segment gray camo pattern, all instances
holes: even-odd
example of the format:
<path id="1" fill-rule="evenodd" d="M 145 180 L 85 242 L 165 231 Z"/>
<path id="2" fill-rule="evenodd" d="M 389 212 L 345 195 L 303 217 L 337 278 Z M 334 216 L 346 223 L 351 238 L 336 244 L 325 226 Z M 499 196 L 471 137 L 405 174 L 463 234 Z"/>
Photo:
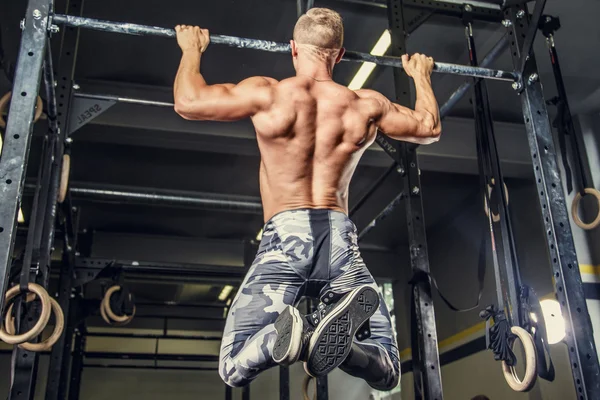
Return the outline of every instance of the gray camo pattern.
<path id="1" fill-rule="evenodd" d="M 277 365 L 271 358 L 276 335 L 273 324 L 281 312 L 289 305 L 296 305 L 303 295 L 318 297 L 329 291 L 340 294 L 346 293 L 358 286 L 369 285 L 378 291 L 380 296 L 380 308 L 371 318 L 371 338 L 361 342 L 354 341 L 352 351 L 340 368 L 351 375 L 363 378 L 376 389 L 385 390 L 396 387 L 399 377 L 399 358 L 396 340 L 393 334 L 389 313 L 379 289 L 360 256 L 355 225 L 344 213 L 333 211 L 329 212 L 331 250 L 329 268 L 323 280 L 323 270 L 318 281 L 314 279 L 314 250 L 310 221 L 310 210 L 303 209 L 282 212 L 273 217 L 264 227 L 262 239 L 255 259 L 231 305 L 227 319 L 220 351 L 219 374 L 227 385 L 236 387 L 248 385 L 262 371 Z M 307 288 L 316 286 L 320 293 L 307 293 Z"/>

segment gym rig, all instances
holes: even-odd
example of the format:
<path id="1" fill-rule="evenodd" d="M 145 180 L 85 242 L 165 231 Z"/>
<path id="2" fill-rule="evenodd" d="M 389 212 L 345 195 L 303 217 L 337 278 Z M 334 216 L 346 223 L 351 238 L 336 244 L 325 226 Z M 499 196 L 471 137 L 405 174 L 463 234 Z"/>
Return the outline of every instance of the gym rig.
<path id="1" fill-rule="evenodd" d="M 39 351 L 51 351 L 45 400 L 78 399 L 82 368 L 111 367 L 84 363 L 97 358 L 121 358 L 125 355 L 85 352 L 85 337 L 103 335 L 86 331 L 85 320 L 90 311 L 82 296 L 82 285 L 100 278 L 106 282 L 104 300 L 94 305 L 108 325 L 126 325 L 135 315 L 137 304 L 125 285 L 123 274 L 131 271 L 151 273 L 166 267 L 138 262 L 92 259 L 80 256 L 78 209 L 72 205 L 72 196 L 230 210 L 260 214 L 262 205 L 255 200 L 229 199 L 69 187 L 71 134 L 94 116 L 83 117 L 73 111 L 79 99 L 95 100 L 100 108 L 123 102 L 160 107 L 172 107 L 173 103 L 81 92 L 73 80 L 77 53 L 79 28 L 133 35 L 175 38 L 173 29 L 82 18 L 83 0 L 68 0 L 69 15 L 55 12 L 53 0 L 29 0 L 26 15 L 21 23 L 22 35 L 12 95 L 0 100 L 2 110 L 10 103 L 8 122 L 0 121 L 6 132 L 0 165 L 0 278 L 2 319 L 1 340 L 18 346 L 13 352 L 12 381 L 9 399 L 33 399 Z M 399 57 L 406 52 L 405 38 L 435 12 L 455 17 L 464 23 L 470 58 L 469 66 L 436 62 L 434 72 L 472 77 L 471 81 L 462 84 L 441 108 L 442 119 L 462 97 L 472 89 L 482 196 L 485 204 L 486 224 L 494 244 L 493 261 L 497 285 L 497 304 L 481 312 L 488 322 L 489 347 L 501 363 L 507 381 L 514 390 L 527 391 L 534 385 L 536 376 L 553 380 L 552 366 L 546 366 L 543 320 L 531 321 L 530 312 L 540 316 L 537 298 L 521 281 L 509 213 L 509 198 L 500 167 L 485 81 L 490 79 L 510 82 L 521 102 L 548 249 L 558 301 L 567 324 L 566 338 L 575 386 L 580 400 L 600 399 L 600 371 L 571 229 L 548 115 L 532 47 L 538 27 L 546 37 L 560 94 L 552 103 L 560 107 L 560 120 L 554 121 L 563 136 L 573 129 L 553 38 L 560 25 L 557 19 L 543 14 L 545 0 L 536 0 L 533 13 L 529 13 L 523 1 L 506 0 L 501 2 L 390 0 L 386 2 L 346 0 L 352 2 L 387 8 L 392 44 L 389 56 L 380 56 L 348 51 L 343 60 L 353 62 L 367 61 L 394 68 L 396 102 L 410 106 L 410 87 Z M 400 194 L 359 233 L 363 237 L 402 202 L 406 209 L 412 273 L 412 366 L 417 397 L 432 400 L 443 400 L 437 335 L 427 248 L 416 146 L 389 140 L 379 133 L 376 141 L 395 162 L 352 208 L 351 215 L 367 200 L 390 174 L 397 173 L 404 179 Z M 27 187 L 25 177 L 33 125 L 41 115 L 42 105 L 37 93 L 42 79 L 46 90 L 48 125 L 36 187 Z M 471 25 L 475 19 L 502 23 L 508 32 L 479 64 Z M 13 255 L 17 216 L 24 190 L 35 191 L 25 251 L 16 261 Z M 211 35 L 212 44 L 289 54 L 288 44 L 222 35 Z M 55 234 L 60 234 L 63 244 L 58 293 L 53 299 L 47 292 Z M 172 265 L 189 272 L 240 281 L 245 271 L 201 265 Z M 526 377 L 522 381 L 516 376 L 511 345 L 517 336 L 528 349 Z M 512 56 L 514 72 L 486 68 L 508 47 Z M 59 35 L 61 25 L 67 27 L 60 37 L 58 70 L 54 71 L 50 39 Z M 280 368 L 280 399 L 289 399 L 289 369 Z M 56 320 L 54 333 L 41 342 L 39 336 L 53 312 Z M 328 399 L 326 377 L 316 380 L 316 399 Z M 589 190 L 581 163 L 576 170 L 581 194 Z M 217 361 L 214 356 L 176 356 L 172 360 Z M 130 359 L 169 359 L 169 355 L 126 355 Z M 299 15 L 314 3 L 298 0 Z M 182 339 L 217 340 L 221 338 L 181 336 Z M 152 335 L 124 335 L 128 337 L 160 338 L 168 336 Z M 225 399 L 232 399 L 232 388 L 226 388 Z M 243 399 L 250 399 L 250 389 L 244 388 Z M 495 184 L 502 182 L 503 190 L 494 190 Z M 13 264 L 21 269 L 13 276 Z"/>

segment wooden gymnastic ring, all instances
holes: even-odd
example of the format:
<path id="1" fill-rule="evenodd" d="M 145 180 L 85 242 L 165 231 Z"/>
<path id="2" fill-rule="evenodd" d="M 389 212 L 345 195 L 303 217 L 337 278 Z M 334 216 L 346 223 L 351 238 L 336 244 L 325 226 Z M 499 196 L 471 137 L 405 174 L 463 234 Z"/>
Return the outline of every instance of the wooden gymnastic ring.
<path id="1" fill-rule="evenodd" d="M 310 381 L 316 379 L 309 375 L 306 375 L 303 381 L 303 387 L 302 385 L 303 395 L 303 400 L 311 400 L 310 396 L 309 397 L 308 392 Z M 315 386 L 315 391 L 313 395 L 313 399 L 312 400 L 316 400 L 316 388 Z M 316 381 L 315 384 L 316 386 Z"/>
<path id="2" fill-rule="evenodd" d="M 489 208 L 487 200 L 487 197 L 484 196 L 484 211 L 486 215 L 486 217 L 489 217 Z M 509 195 L 507 187 L 505 183 L 503 183 L 505 195 L 507 203 L 507 206 L 509 203 Z M 501 215 L 492 213 L 492 218 L 493 222 L 499 222 L 500 220 L 500 216 Z M 489 184 L 487 186 L 486 184 L 488 191 L 488 196 L 490 196 L 494 187 Z M 495 185 L 495 180 L 493 177 L 490 184 Z"/>
<path id="3" fill-rule="evenodd" d="M 127 320 L 123 322 L 119 322 L 113 321 L 109 318 L 105 310 L 105 308 L 101 303 L 100 312 L 101 316 L 104 321 L 109 325 L 118 327 L 127 325 L 133 319 L 133 315 Z M 135 305 L 134 307 L 134 315 L 135 313 Z"/>
<path id="4" fill-rule="evenodd" d="M 126 315 L 120 316 L 114 313 L 110 306 L 110 297 L 115 293 L 121 290 L 121 286 L 115 285 L 107 290 L 102 301 L 101 308 L 101 315 L 103 310 L 106 315 L 107 319 L 117 323 L 129 323 L 133 319 L 136 310 L 135 306 L 134 306 L 132 315 Z"/>
<path id="5" fill-rule="evenodd" d="M 592 195 L 597 199 L 598 205 L 598 212 L 596 218 L 590 223 L 586 223 L 581 220 L 579 216 L 579 207 L 580 201 L 582 197 L 579 191 L 573 200 L 571 210 L 573 219 L 577 226 L 585 230 L 590 230 L 596 228 L 600 223 L 600 192 L 594 188 L 586 188 L 584 193 Z"/>
<path id="6" fill-rule="evenodd" d="M 43 287 L 34 283 L 28 283 L 28 291 L 32 293 L 36 294 L 41 303 L 41 309 L 40 316 L 33 328 L 26 332 L 18 335 L 11 334 L 6 331 L 4 324 L 4 318 L 2 318 L 2 322 L 0 325 L 0 339 L 6 343 L 11 344 L 21 344 L 29 341 L 41 334 L 48 323 L 51 312 L 51 303 L 49 295 Z M 10 304 L 13 299 L 21 293 L 19 285 L 16 285 L 8 290 L 5 295 L 5 304 Z"/>
<path id="7" fill-rule="evenodd" d="M 17 345 L 22 349 L 34 352 L 39 352 L 51 350 L 53 346 L 58 340 L 63 333 L 65 320 L 63 311 L 58 303 L 54 298 L 50 297 L 51 308 L 55 316 L 55 320 L 54 329 L 51 335 L 40 343 L 31 343 L 27 342 Z M 13 335 L 15 332 L 14 318 L 11 316 L 13 305 L 12 303 L 8 309 L 5 319 L 6 332 Z"/>
<path id="8" fill-rule="evenodd" d="M 505 379 L 508 384 L 514 391 L 523 392 L 529 391 L 535 384 L 537 376 L 537 355 L 534 341 L 530 333 L 518 326 L 512 326 L 510 331 L 521 340 L 525 351 L 525 359 L 526 367 L 524 379 L 520 380 L 517 374 L 514 366 L 507 365 L 505 361 L 502 361 L 502 368 Z"/>
<path id="9" fill-rule="evenodd" d="M 11 93 L 9 90 L 0 100 L 0 128 L 2 129 L 6 127 L 7 121 L 4 120 L 3 115 L 7 108 L 11 98 Z M 36 105 L 34 117 L 34 123 L 38 121 L 42 114 L 43 106 L 42 99 L 38 96 L 36 101 Z"/>
<path id="10" fill-rule="evenodd" d="M 62 204 L 66 198 L 69 181 L 70 167 L 70 154 L 64 154 L 63 156 L 61 174 L 60 184 L 59 189 L 58 202 Z"/>

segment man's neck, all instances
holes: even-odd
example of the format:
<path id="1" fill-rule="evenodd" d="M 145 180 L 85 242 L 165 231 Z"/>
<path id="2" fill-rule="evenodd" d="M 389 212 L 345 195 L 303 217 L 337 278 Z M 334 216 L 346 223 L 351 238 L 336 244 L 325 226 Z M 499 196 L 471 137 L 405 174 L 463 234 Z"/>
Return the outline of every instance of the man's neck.
<path id="1" fill-rule="evenodd" d="M 326 62 L 318 62 L 314 60 L 306 59 L 300 59 L 299 57 L 296 70 L 296 76 L 306 76 L 314 79 L 320 81 L 327 81 L 332 80 L 332 76 L 333 68 Z"/>

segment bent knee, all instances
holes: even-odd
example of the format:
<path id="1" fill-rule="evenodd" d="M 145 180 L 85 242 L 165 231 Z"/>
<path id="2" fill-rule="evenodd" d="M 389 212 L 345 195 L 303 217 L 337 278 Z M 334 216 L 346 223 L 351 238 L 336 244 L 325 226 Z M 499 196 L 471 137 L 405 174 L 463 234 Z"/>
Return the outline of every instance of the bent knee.
<path id="1" fill-rule="evenodd" d="M 393 375 L 388 377 L 385 381 L 376 382 L 368 382 L 370 386 L 377 390 L 382 391 L 388 391 L 392 390 L 398 386 L 400 378 L 400 374 L 394 370 Z"/>
<path id="2" fill-rule="evenodd" d="M 221 362 L 219 365 L 219 374 L 224 383 L 229 386 L 234 388 L 246 386 L 250 381 L 240 374 L 236 367 L 230 363 L 225 363 Z"/>

